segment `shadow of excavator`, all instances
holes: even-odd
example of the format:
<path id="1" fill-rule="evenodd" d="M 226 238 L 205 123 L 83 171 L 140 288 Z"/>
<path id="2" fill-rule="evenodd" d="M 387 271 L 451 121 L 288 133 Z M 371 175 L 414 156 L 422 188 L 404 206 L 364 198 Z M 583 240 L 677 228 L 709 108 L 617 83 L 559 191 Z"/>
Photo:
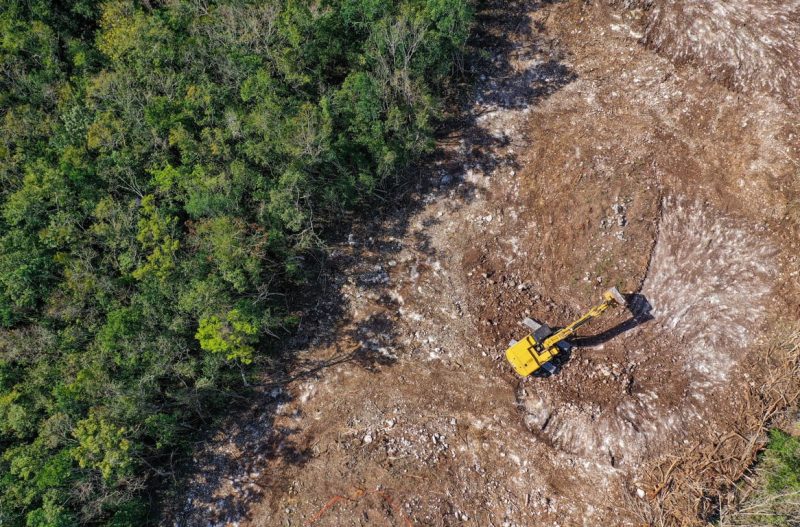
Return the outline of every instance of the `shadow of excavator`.
<path id="1" fill-rule="evenodd" d="M 626 306 L 631 315 L 627 320 L 596 335 L 580 337 L 575 335 L 566 342 L 570 344 L 551 360 L 554 369 L 550 371 L 543 368 L 536 371 L 531 375 L 535 377 L 549 377 L 560 373 L 564 365 L 569 362 L 576 348 L 584 348 L 598 346 L 618 336 L 654 319 L 652 312 L 653 307 L 644 295 L 637 293 L 625 295 Z M 555 328 L 556 332 L 561 328 Z"/>
<path id="2" fill-rule="evenodd" d="M 575 337 L 570 339 L 570 343 L 577 347 L 590 347 L 600 345 L 632 329 L 653 319 L 652 311 L 653 307 L 644 295 L 637 293 L 626 295 L 627 307 L 632 316 L 623 322 L 599 334 L 585 337 Z"/>

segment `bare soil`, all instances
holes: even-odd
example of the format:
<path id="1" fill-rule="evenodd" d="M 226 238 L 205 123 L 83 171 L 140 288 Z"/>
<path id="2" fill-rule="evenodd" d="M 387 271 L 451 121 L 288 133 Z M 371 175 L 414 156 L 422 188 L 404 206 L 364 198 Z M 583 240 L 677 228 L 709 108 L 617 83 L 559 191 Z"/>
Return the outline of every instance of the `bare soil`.
<path id="1" fill-rule="evenodd" d="M 477 64 L 479 81 L 464 114 L 469 117 L 446 137 L 408 204 L 355 228 L 347 241 L 333 248 L 318 305 L 304 321 L 284 380 L 268 378 L 251 405 L 200 447 L 182 499 L 165 517 L 164 525 L 495 525 L 641 525 L 633 502 L 653 497 L 645 469 L 650 462 L 703 443 L 747 413 L 740 396 L 760 381 L 759 358 L 784 327 L 800 319 L 800 170 L 799 115 L 775 97 L 734 92 L 690 65 L 676 65 L 643 45 L 644 14 L 576 1 L 562 2 L 497 2 L 480 13 L 480 43 L 490 56 Z M 558 328 L 583 312 L 612 284 L 629 295 L 631 309 L 614 311 L 584 328 L 572 355 L 561 357 L 557 374 L 519 379 L 503 359 L 508 340 L 526 335 L 521 319 L 527 315 Z"/>

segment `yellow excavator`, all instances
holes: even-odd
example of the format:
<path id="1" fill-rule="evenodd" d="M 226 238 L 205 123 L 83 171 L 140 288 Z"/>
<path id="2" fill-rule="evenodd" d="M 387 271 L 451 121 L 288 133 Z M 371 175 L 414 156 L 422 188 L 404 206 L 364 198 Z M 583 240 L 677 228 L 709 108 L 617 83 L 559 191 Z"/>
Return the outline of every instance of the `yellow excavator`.
<path id="1" fill-rule="evenodd" d="M 541 368 L 550 373 L 555 373 L 556 369 L 550 361 L 561 351 L 569 352 L 573 346 L 566 341 L 581 326 L 605 312 L 609 307 L 616 306 L 626 307 L 627 303 L 624 297 L 615 286 L 603 293 L 603 302 L 593 307 L 581 317 L 562 329 L 555 332 L 545 324 L 541 324 L 529 318 L 524 318 L 523 323 L 534 332 L 519 341 L 512 340 L 506 352 L 506 358 L 520 376 L 528 376 Z"/>

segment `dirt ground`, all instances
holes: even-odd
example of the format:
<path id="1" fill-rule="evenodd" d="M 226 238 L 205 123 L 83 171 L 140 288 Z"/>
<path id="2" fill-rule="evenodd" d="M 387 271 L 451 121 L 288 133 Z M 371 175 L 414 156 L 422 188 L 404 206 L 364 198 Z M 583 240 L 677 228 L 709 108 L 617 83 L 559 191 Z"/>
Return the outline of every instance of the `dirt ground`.
<path id="1" fill-rule="evenodd" d="M 315 309 L 309 312 L 293 345 L 288 382 L 268 379 L 251 406 L 199 448 L 185 494 L 163 525 L 368 525 L 495 526 L 642 525 L 633 502 L 648 499 L 647 463 L 704 442 L 711 433 L 726 429 L 745 411 L 741 395 L 759 380 L 758 359 L 784 327 L 800 319 L 800 115 L 769 95 L 736 93 L 689 65 L 677 65 L 643 46 L 643 13 L 577 2 L 498 2 L 479 13 L 480 43 L 489 55 L 475 66 L 479 80 L 462 125 L 440 141 L 440 150 L 411 201 L 384 217 L 356 226 L 347 241 L 331 250 L 331 267 Z M 602 291 L 613 284 L 629 296 L 631 310 L 618 309 L 583 328 L 572 356 L 560 357 L 557 374 L 518 379 L 503 357 L 508 340 L 525 336 L 524 316 L 561 327 L 600 299 Z"/>

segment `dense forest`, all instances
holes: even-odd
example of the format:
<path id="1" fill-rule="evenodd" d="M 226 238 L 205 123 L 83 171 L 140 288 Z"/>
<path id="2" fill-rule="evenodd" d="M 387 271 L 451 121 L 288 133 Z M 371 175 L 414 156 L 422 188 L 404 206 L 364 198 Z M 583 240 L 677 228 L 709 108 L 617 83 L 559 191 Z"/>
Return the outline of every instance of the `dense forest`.
<path id="1" fill-rule="evenodd" d="M 229 0 L 93 1 L 0 0 L 0 429 L 0 526 L 143 525 L 153 521 L 152 493 L 215 415 L 257 370 L 257 365 L 293 329 L 295 307 L 284 292 L 302 284 L 308 273 L 303 257 L 320 248 L 345 212 L 363 208 L 392 186 L 409 163 L 431 149 L 434 127 L 468 35 L 472 16 L 469 0 Z"/>

